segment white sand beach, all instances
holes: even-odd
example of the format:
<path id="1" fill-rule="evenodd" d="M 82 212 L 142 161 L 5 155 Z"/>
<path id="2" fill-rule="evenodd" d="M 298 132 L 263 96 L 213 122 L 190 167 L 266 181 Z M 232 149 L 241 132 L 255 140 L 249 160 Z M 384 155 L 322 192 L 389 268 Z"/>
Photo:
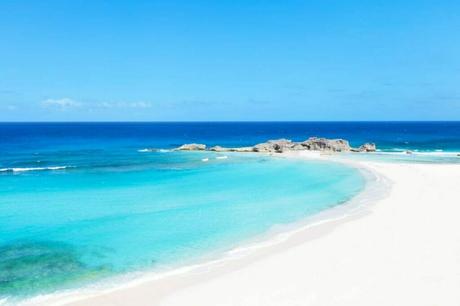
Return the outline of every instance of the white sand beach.
<path id="1" fill-rule="evenodd" d="M 177 306 L 258 305 L 262 306 L 279 305 L 348 305 L 353 306 L 386 305 L 431 305 L 460 305 L 460 165 L 434 164 L 405 164 L 369 162 L 358 163 L 387 178 L 391 183 L 391 189 L 385 197 L 368 205 L 357 213 L 338 220 L 327 222 L 298 232 L 282 242 L 258 249 L 240 258 L 223 262 L 222 264 L 178 274 L 158 280 L 153 280 L 101 294 L 96 292 L 91 296 L 71 303 L 71 305 L 148 305 Z"/>

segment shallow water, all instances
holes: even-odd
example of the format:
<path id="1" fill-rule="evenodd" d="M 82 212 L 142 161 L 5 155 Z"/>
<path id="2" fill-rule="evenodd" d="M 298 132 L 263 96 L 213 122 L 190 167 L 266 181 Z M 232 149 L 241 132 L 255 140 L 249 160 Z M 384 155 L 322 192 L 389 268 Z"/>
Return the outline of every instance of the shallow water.
<path id="1" fill-rule="evenodd" d="M 348 139 L 356 146 L 367 141 L 376 142 L 383 152 L 376 154 L 354 154 L 346 157 L 394 162 L 457 162 L 455 151 L 460 151 L 460 123 L 160 123 L 92 123 L 88 124 L 0 124 L 0 295 L 16 299 L 86 285 L 130 272 L 174 267 L 209 254 L 218 254 L 267 231 L 277 225 L 294 222 L 346 201 L 361 191 L 365 183 L 358 171 L 339 164 L 271 158 L 253 154 L 222 154 L 199 152 L 172 152 L 168 149 L 184 143 L 197 142 L 209 145 L 243 146 L 281 137 L 302 140 L 310 136 L 341 137 Z M 400 152 L 409 149 L 418 151 L 415 155 L 405 155 Z M 163 148 L 151 151 L 146 148 Z"/>
<path id="2" fill-rule="evenodd" d="M 147 154 L 154 162 L 142 164 L 130 159 L 126 164 L 94 167 L 73 166 L 67 169 L 8 172 L 0 176 L 0 267 L 0 294 L 10 296 L 26 296 L 80 285 L 109 276 L 132 271 L 173 266 L 216 250 L 225 250 L 253 236 L 269 230 L 273 225 L 293 222 L 349 199 L 363 188 L 364 181 L 357 171 L 337 164 L 295 161 L 248 155 L 228 154 L 226 159 L 218 159 L 219 154 L 205 153 L 143 153 L 137 152 L 133 155 Z"/>

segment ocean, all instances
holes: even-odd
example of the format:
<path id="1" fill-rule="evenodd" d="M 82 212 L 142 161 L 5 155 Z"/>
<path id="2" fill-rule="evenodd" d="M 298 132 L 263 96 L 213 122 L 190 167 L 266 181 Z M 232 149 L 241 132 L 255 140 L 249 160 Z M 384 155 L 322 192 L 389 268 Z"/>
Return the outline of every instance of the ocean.
<path id="1" fill-rule="evenodd" d="M 293 160 L 249 154 L 198 152 L 176 152 L 169 149 L 191 142 L 227 146 L 246 146 L 277 138 L 287 138 L 298 141 L 312 136 L 348 139 L 354 147 L 366 142 L 375 142 L 380 151 L 376 154 L 355 154 L 352 158 L 369 158 L 389 161 L 434 162 L 459 162 L 460 142 L 460 122 L 247 122 L 209 123 L 0 123 L 0 299 L 12 301 L 113 280 L 117 277 L 143 271 L 159 271 L 185 265 L 213 254 L 222 254 L 277 227 L 293 223 L 350 200 L 364 188 L 366 182 L 359 171 L 339 163 Z M 404 154 L 409 149 L 415 154 Z"/>

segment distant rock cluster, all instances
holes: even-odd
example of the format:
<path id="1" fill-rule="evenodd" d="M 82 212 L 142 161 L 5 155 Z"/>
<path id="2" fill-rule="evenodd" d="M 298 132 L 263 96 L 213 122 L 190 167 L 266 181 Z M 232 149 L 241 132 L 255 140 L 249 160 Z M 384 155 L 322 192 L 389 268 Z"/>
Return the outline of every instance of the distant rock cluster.
<path id="1" fill-rule="evenodd" d="M 274 153 L 279 153 L 295 151 L 311 151 L 334 152 L 376 152 L 376 145 L 373 143 L 366 143 L 357 148 L 352 148 L 347 140 L 341 139 L 332 139 L 312 137 L 302 142 L 296 142 L 286 139 L 270 140 L 264 143 L 261 143 L 254 146 L 248 147 L 229 148 L 218 146 L 207 148 L 205 144 L 198 144 L 194 143 L 190 144 L 185 144 L 175 149 L 175 150 L 186 151 L 203 151 L 205 150 L 217 152 L 251 152 Z"/>
<path id="2" fill-rule="evenodd" d="M 177 148 L 176 150 L 187 151 L 201 151 L 206 150 L 206 145 L 202 144 L 199 144 L 194 143 L 190 144 L 185 144 Z"/>

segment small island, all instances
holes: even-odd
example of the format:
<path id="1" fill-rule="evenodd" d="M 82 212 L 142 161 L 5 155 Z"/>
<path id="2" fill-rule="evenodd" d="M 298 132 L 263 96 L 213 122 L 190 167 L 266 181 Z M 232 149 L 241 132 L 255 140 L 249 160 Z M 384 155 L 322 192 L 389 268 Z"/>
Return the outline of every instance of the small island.
<path id="1" fill-rule="evenodd" d="M 218 146 L 214 146 L 209 148 L 204 144 L 190 143 L 192 144 L 185 144 L 175 149 L 178 151 L 203 151 L 226 152 L 249 152 L 272 153 L 280 153 L 296 151 L 311 151 L 334 152 L 376 152 L 376 145 L 373 143 L 366 143 L 357 148 L 351 147 L 348 141 L 343 139 L 332 139 L 311 137 L 306 140 L 301 142 L 297 142 L 285 139 L 270 140 L 266 142 L 247 147 L 242 147 L 230 148 Z"/>

